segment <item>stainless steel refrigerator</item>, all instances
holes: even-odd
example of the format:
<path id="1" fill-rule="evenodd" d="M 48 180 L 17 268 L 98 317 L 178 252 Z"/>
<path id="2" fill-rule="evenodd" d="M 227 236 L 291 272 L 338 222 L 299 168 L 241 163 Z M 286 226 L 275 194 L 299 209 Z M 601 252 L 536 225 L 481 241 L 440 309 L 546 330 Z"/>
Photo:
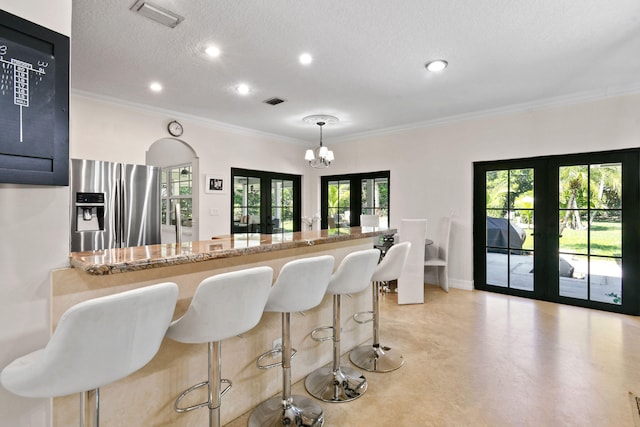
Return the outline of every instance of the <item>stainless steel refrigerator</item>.
<path id="1" fill-rule="evenodd" d="M 70 246 L 72 252 L 147 245 L 160 243 L 161 229 L 161 217 L 160 168 L 151 166 L 126 164 L 91 160 L 71 159 L 70 165 L 71 191 L 71 231 Z"/>

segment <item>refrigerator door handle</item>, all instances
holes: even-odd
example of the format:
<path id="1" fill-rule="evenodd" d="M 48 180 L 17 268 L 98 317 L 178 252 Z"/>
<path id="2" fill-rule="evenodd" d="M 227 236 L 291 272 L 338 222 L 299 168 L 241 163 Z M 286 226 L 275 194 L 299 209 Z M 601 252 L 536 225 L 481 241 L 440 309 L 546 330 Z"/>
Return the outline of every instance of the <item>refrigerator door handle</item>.
<path id="1" fill-rule="evenodd" d="M 176 203 L 175 206 L 176 230 L 175 228 L 176 238 L 176 242 L 178 246 L 181 246 L 182 242 L 182 232 L 181 211 L 180 213 L 181 208 L 180 203 Z"/>
<path id="2" fill-rule="evenodd" d="M 117 215 L 113 215 L 113 225 L 115 232 L 115 247 L 117 248 L 121 247 L 122 238 L 121 221 L 121 217 L 122 213 L 121 208 L 121 197 L 120 195 L 121 181 L 119 177 L 116 179 L 117 184 L 114 191 L 114 209 Z"/>

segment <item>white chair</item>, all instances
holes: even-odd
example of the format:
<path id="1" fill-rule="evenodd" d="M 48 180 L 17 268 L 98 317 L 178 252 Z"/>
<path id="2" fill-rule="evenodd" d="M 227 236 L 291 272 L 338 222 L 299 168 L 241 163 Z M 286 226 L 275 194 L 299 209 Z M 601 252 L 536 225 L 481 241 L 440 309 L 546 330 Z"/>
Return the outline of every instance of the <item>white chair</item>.
<path id="1" fill-rule="evenodd" d="M 343 294 L 353 294 L 361 292 L 366 289 L 370 282 L 380 256 L 380 252 L 377 248 L 350 253 L 344 258 L 336 271 L 332 276 L 326 293 L 333 295 L 333 325 L 317 328 L 312 331 L 311 336 L 316 341 L 333 340 L 333 359 L 331 365 L 322 367 L 309 374 L 305 380 L 305 387 L 312 396 L 327 402 L 343 402 L 353 400 L 363 395 L 367 388 L 367 382 L 362 373 L 349 367 L 340 367 L 341 351 L 340 347 L 341 333 L 341 299 Z M 328 329 L 332 329 L 332 336 L 319 338 L 318 333 Z"/>
<path id="2" fill-rule="evenodd" d="M 320 304 L 326 292 L 334 265 L 334 257 L 326 255 L 295 260 L 289 262 L 283 266 L 272 288 L 264 312 L 281 312 L 282 324 L 282 348 L 277 350 L 270 350 L 259 357 L 257 362 L 258 368 L 265 369 L 275 367 L 282 367 L 282 376 L 283 386 L 282 395 L 274 397 L 263 402 L 255 408 L 249 418 L 248 427 L 279 426 L 311 426 L 318 427 L 323 425 L 324 419 L 322 408 L 309 398 L 291 394 L 291 359 L 292 355 L 291 338 L 291 312 L 310 310 Z M 260 364 L 267 357 L 276 353 L 281 353 L 281 362 L 268 365 Z"/>
<path id="3" fill-rule="evenodd" d="M 380 345 L 380 328 L 379 324 L 380 306 L 379 294 L 381 282 L 395 280 L 399 277 L 405 265 L 411 246 L 411 242 L 404 242 L 392 246 L 387 252 L 385 256 L 376 268 L 371 279 L 373 283 L 373 345 L 365 345 L 354 348 L 349 355 L 351 362 L 359 368 L 374 372 L 388 372 L 399 368 L 404 364 L 403 356 L 393 349 Z M 364 313 L 357 313 L 353 319 L 359 323 L 365 323 L 369 321 L 362 321 L 358 319 L 358 316 Z"/>
<path id="4" fill-rule="evenodd" d="M 399 229 L 399 238 L 400 242 L 410 242 L 411 246 L 406 263 L 398 279 L 397 288 L 398 296 L 397 300 L 398 304 L 420 304 L 424 303 L 424 270 L 425 248 L 425 240 L 427 232 L 427 219 L 402 219 Z"/>
<path id="5" fill-rule="evenodd" d="M 84 426 L 88 418 L 84 393 L 95 389 L 95 412 L 94 425 L 99 426 L 99 388 L 123 378 L 142 368 L 156 355 L 172 318 L 178 294 L 178 286 L 174 283 L 162 283 L 78 303 L 67 310 L 61 317 L 48 343 L 44 348 L 18 358 L 4 368 L 0 376 L 0 381 L 5 388 L 15 394 L 26 397 L 59 397 L 80 392 L 80 426 Z"/>
<path id="6" fill-rule="evenodd" d="M 179 395 L 174 404 L 174 411 L 182 413 L 209 406 L 209 427 L 217 427 L 221 425 L 220 414 L 221 398 L 232 386 L 231 381 L 221 378 L 221 341 L 246 332 L 256 326 L 262 316 L 272 284 L 273 271 L 271 267 L 257 267 L 238 271 L 221 274 L 204 279 L 198 286 L 189 307 L 183 316 L 172 323 L 167 332 L 167 337 L 179 342 L 196 344 L 208 342 L 208 380 L 192 386 Z M 207 386 L 207 401 L 187 407 L 180 407 L 179 403 L 187 394 L 203 386 Z M 221 391 L 221 383 L 228 385 Z"/>
<path id="7" fill-rule="evenodd" d="M 438 229 L 437 239 L 434 244 L 427 248 L 427 257 L 424 263 L 424 267 L 434 267 L 436 271 L 436 280 L 442 289 L 448 292 L 449 287 L 448 278 L 448 256 L 450 240 L 451 226 L 451 218 L 446 217 L 441 219 Z M 441 268 L 443 271 L 443 279 L 441 282 L 439 271 Z"/>
<path id="8" fill-rule="evenodd" d="M 366 215 L 362 214 L 361 216 L 360 214 L 360 226 L 363 227 L 379 227 L 379 216 L 377 215 Z"/>

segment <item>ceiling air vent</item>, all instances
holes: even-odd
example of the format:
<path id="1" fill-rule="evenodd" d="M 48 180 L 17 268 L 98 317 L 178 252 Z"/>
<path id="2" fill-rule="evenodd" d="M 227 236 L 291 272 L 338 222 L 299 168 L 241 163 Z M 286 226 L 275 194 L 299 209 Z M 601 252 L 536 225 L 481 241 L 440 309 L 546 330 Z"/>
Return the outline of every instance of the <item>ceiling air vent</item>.
<path id="1" fill-rule="evenodd" d="M 154 21 L 171 28 L 175 27 L 184 20 L 184 18 L 170 11 L 145 0 L 138 0 L 131 6 L 130 10 L 138 13 Z"/>
<path id="2" fill-rule="evenodd" d="M 274 106 L 279 104 L 285 102 L 285 100 L 277 97 L 273 97 L 263 101 L 265 103 L 270 105 L 274 105 Z"/>

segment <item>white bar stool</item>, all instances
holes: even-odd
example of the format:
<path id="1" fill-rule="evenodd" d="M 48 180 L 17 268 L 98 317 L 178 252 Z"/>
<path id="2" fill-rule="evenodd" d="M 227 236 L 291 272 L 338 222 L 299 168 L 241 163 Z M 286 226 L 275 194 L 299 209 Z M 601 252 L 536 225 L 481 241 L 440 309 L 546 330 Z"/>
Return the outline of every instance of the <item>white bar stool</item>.
<path id="1" fill-rule="evenodd" d="M 377 248 L 350 253 L 345 257 L 332 277 L 326 292 L 333 295 L 333 325 L 314 329 L 311 334 L 312 338 L 317 341 L 333 340 L 333 360 L 331 365 L 320 368 L 306 376 L 305 387 L 312 396 L 327 402 L 342 402 L 354 400 L 362 395 L 367 389 L 367 382 L 362 373 L 350 367 L 340 367 L 341 311 L 341 302 L 342 294 L 359 293 L 366 289 L 370 282 L 380 256 L 380 252 Z M 317 333 L 327 329 L 332 329 L 333 333 L 330 337 L 318 338 Z"/>
<path id="2" fill-rule="evenodd" d="M 260 369 L 282 366 L 283 395 L 266 400 L 256 407 L 250 416 L 248 426 L 255 427 L 308 426 L 318 427 L 324 424 L 323 412 L 321 407 L 307 397 L 291 394 L 291 359 L 292 355 L 291 340 L 291 312 L 308 310 L 315 307 L 321 303 L 329 283 L 334 263 L 334 257 L 327 255 L 310 258 L 293 260 L 283 266 L 271 290 L 265 311 L 270 312 L 278 312 L 282 314 L 282 348 L 278 350 L 272 350 L 265 353 L 258 358 L 257 364 Z M 260 365 L 263 359 L 277 352 L 281 353 L 281 362 L 269 365 Z"/>
<path id="3" fill-rule="evenodd" d="M 20 357 L 4 368 L 0 376 L 0 381 L 6 389 L 17 395 L 38 398 L 63 396 L 80 392 L 80 427 L 89 422 L 88 409 L 85 404 L 85 392 L 94 390 L 95 404 L 94 425 L 99 427 L 99 388 L 123 378 L 142 368 L 156 355 L 172 318 L 178 294 L 178 286 L 174 283 L 163 283 L 81 302 L 71 307 L 62 315 L 52 336 L 44 348 Z"/>
<path id="4" fill-rule="evenodd" d="M 198 286 L 189 307 L 183 316 L 172 323 L 167 332 L 167 337 L 179 342 L 195 344 L 208 342 L 208 380 L 192 386 L 179 395 L 174 404 L 175 411 L 182 413 L 209 406 L 209 427 L 220 427 L 220 414 L 221 398 L 232 386 L 231 381 L 221 378 L 221 341 L 243 333 L 253 328 L 260 321 L 270 291 L 273 275 L 273 268 L 265 266 L 221 274 L 204 279 Z M 187 394 L 203 386 L 208 386 L 207 401 L 187 407 L 180 407 L 179 403 Z M 221 391 L 221 383 L 228 385 Z"/>
<path id="5" fill-rule="evenodd" d="M 377 267 L 372 277 L 373 285 L 373 345 L 365 345 L 354 348 L 349 355 L 351 362 L 356 366 L 367 371 L 376 372 L 387 372 L 395 370 L 401 367 L 404 363 L 403 356 L 389 347 L 381 346 L 379 341 L 380 331 L 379 323 L 380 305 L 379 295 L 380 289 L 380 282 L 395 280 L 398 278 L 406 262 L 411 245 L 411 242 L 403 242 L 392 246 L 387 252 L 385 256 Z M 358 315 L 363 313 L 357 313 L 353 319 L 360 323 L 367 323 L 358 319 Z"/>

